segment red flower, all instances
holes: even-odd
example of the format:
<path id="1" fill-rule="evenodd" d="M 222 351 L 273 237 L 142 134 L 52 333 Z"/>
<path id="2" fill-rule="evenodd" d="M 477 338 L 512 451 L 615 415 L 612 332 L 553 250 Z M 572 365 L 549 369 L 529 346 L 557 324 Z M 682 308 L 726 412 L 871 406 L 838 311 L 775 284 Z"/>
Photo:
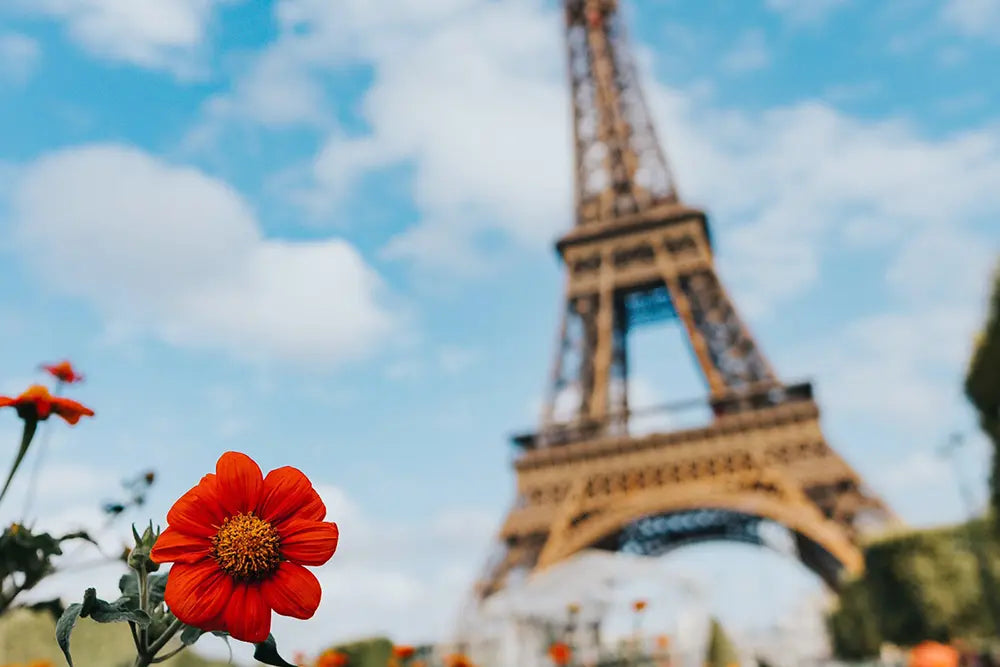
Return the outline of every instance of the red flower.
<path id="1" fill-rule="evenodd" d="M 562 642 L 553 643 L 549 648 L 549 656 L 555 665 L 563 666 L 569 664 L 572 654 L 570 647 L 566 644 Z"/>
<path id="2" fill-rule="evenodd" d="M 51 396 L 47 388 L 40 385 L 33 385 L 16 398 L 0 396 L 0 407 L 14 407 L 20 417 L 26 421 L 42 421 L 48 419 L 53 413 L 59 416 L 72 425 L 76 425 L 82 416 L 94 416 L 94 411 L 73 400 Z"/>
<path id="3" fill-rule="evenodd" d="M 647 606 L 647 602 L 644 600 L 637 600 L 633 602 L 633 610 L 637 613 L 642 612 Z"/>
<path id="4" fill-rule="evenodd" d="M 415 653 L 415 649 L 413 646 L 403 645 L 393 646 L 393 656 L 402 660 L 406 660 L 412 657 Z"/>
<path id="5" fill-rule="evenodd" d="M 347 654 L 335 651 L 327 651 L 320 656 L 317 661 L 316 667 L 346 667 L 349 663 L 349 657 Z"/>
<path id="6" fill-rule="evenodd" d="M 449 667 L 475 667 L 474 663 L 469 658 L 463 654 L 456 654 L 446 657 L 446 665 Z"/>
<path id="7" fill-rule="evenodd" d="M 41 369 L 46 371 L 61 382 L 69 384 L 84 381 L 84 376 L 77 373 L 69 361 L 63 361 L 56 364 L 45 364 L 41 365 Z"/>
<path id="8" fill-rule="evenodd" d="M 226 452 L 218 460 L 215 474 L 209 474 L 177 501 L 167 514 L 168 527 L 159 537 L 150 555 L 156 563 L 173 562 L 165 592 L 165 602 L 180 622 L 208 631 L 226 631 L 236 639 L 253 643 L 264 641 L 270 633 L 271 612 L 304 620 L 313 616 L 322 597 L 319 582 L 303 565 L 318 566 L 327 562 L 336 551 L 339 535 L 337 524 L 323 521 L 327 510 L 305 474 L 289 466 L 273 470 L 264 478 L 258 465 L 244 453 Z"/>

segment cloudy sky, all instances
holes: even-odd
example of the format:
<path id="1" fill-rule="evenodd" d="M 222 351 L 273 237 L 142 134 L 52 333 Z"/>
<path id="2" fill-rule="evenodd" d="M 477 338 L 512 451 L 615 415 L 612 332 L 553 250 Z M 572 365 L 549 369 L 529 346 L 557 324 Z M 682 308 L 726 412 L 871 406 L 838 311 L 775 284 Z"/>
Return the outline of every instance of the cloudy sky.
<path id="1" fill-rule="evenodd" d="M 134 0 L 0 0 L 0 394 L 21 391 L 39 362 L 71 357 L 89 377 L 72 395 L 97 409 L 98 419 L 55 432 L 34 513 L 46 527 L 99 521 L 93 508 L 126 476 L 152 466 L 161 476 L 145 513 L 161 521 L 168 506 L 228 449 L 246 451 L 267 468 L 299 466 L 320 486 L 344 535 L 340 552 L 322 573 L 326 593 L 317 622 L 276 625 L 286 645 L 309 650 L 335 639 L 384 630 L 408 641 L 446 634 L 513 493 L 508 432 L 533 425 L 547 376 L 562 282 L 550 242 L 571 223 L 570 143 L 560 15 L 556 0 Z M 1000 48 L 1000 6 L 992 0 L 701 0 L 635 0 L 626 7 L 650 102 L 684 199 L 711 214 L 720 273 L 782 376 L 816 381 L 828 438 L 907 521 L 921 525 L 958 519 L 964 512 L 952 474 L 934 450 L 954 429 L 976 432 L 959 387 L 1000 241 L 1000 95 L 994 67 Z M 778 555 L 714 544 L 663 559 L 664 572 L 718 581 L 708 603 L 736 626 L 760 622 L 764 592 L 782 614 L 819 583 Z M 633 343 L 636 403 L 691 397 L 703 391 L 675 327 L 642 330 Z M 975 437 L 961 464 L 981 497 L 985 477 L 983 441 Z M 85 579 L 66 573 L 47 588 L 74 596 Z M 18 421 L 0 414 L 0 434 L 14 445 Z M 0 511 L 5 521 L 19 515 L 23 488 Z"/>

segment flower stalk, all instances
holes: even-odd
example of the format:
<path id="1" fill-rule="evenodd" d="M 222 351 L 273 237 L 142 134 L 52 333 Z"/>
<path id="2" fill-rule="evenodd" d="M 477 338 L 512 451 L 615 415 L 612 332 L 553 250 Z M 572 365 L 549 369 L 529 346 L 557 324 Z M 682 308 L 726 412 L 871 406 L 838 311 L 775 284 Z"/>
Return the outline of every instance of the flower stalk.
<path id="1" fill-rule="evenodd" d="M 45 454 L 47 450 L 51 436 L 52 427 L 48 427 L 44 432 L 36 448 L 37 452 L 35 456 L 35 461 L 30 473 L 22 516 L 22 523 L 27 521 L 30 510 L 33 503 L 38 480 Z M 53 397 L 58 398 L 64 385 L 64 381 L 57 377 L 55 385 L 52 393 Z"/>

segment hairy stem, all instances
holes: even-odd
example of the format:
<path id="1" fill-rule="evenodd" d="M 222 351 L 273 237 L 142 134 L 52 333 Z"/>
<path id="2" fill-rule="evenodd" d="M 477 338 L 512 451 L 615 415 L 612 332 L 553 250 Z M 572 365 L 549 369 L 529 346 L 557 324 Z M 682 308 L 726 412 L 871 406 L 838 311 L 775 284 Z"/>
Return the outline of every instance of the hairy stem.
<path id="1" fill-rule="evenodd" d="M 181 646 L 167 653 L 162 656 L 155 658 L 150 662 L 154 664 L 163 662 L 178 654 L 186 648 L 186 645 L 181 645 Z"/>
<path id="2" fill-rule="evenodd" d="M 143 567 L 138 567 L 137 573 L 139 592 L 139 609 L 149 615 L 149 596 L 148 575 Z M 148 651 L 149 646 L 148 641 L 148 628 L 139 627 L 139 652 L 141 656 Z"/>
<path id="3" fill-rule="evenodd" d="M 151 658 L 155 657 L 157 652 L 161 650 L 166 644 L 184 625 L 181 621 L 175 618 L 160 637 L 151 645 L 148 652 Z M 151 662 L 160 662 L 157 660 L 151 660 Z"/>

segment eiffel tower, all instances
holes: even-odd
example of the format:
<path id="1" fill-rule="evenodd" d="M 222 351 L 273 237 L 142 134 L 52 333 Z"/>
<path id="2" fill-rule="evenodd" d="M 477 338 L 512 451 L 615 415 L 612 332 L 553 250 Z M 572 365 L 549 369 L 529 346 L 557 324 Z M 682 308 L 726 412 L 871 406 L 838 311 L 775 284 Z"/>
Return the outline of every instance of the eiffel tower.
<path id="1" fill-rule="evenodd" d="M 501 529 L 498 546 L 475 590 L 480 601 L 528 575 L 559 563 L 586 549 L 658 555 L 692 542 L 720 539 L 767 545 L 765 525 L 777 523 L 788 529 L 796 558 L 835 590 L 845 573 L 858 573 L 864 565 L 858 539 L 866 528 L 888 526 L 898 521 L 880 499 L 865 489 L 858 475 L 825 441 L 810 383 L 785 384 L 779 379 L 737 311 L 716 272 L 706 213 L 682 203 L 650 116 L 629 50 L 618 0 L 565 0 L 565 21 L 574 124 L 576 225 L 555 244 L 566 268 L 565 305 L 549 398 L 538 432 L 516 436 L 517 497 Z M 628 405 L 627 333 L 647 321 L 679 320 L 707 386 L 705 426 L 631 436 L 629 425 L 638 415 Z"/>

